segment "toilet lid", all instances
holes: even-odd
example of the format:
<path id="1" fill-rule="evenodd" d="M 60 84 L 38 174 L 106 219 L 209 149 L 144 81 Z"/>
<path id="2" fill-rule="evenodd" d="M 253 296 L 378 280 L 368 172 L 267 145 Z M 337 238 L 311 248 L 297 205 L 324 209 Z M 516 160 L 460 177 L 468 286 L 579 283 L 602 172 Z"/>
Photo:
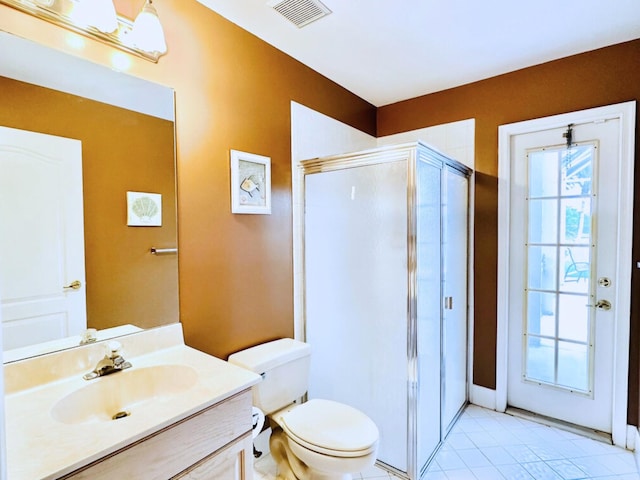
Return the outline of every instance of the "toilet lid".
<path id="1" fill-rule="evenodd" d="M 353 457 L 366 455 L 376 449 L 379 436 L 378 430 L 374 422 L 363 413 L 352 407 L 334 401 L 318 399 L 312 399 L 287 412 L 281 419 L 281 425 L 283 429 L 291 439 L 304 446 L 319 453 L 343 457 Z"/>

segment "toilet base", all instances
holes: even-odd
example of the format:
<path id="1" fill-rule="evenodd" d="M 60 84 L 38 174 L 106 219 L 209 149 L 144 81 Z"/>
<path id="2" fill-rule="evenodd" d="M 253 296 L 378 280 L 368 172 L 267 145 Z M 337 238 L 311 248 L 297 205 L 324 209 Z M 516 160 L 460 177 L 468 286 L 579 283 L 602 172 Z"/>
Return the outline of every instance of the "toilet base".
<path id="1" fill-rule="evenodd" d="M 353 480 L 351 473 L 331 473 L 318 471 L 311 468 L 303 462 L 292 452 L 287 435 L 283 432 L 281 428 L 274 428 L 269 441 L 271 454 L 277 466 L 277 480 Z"/>

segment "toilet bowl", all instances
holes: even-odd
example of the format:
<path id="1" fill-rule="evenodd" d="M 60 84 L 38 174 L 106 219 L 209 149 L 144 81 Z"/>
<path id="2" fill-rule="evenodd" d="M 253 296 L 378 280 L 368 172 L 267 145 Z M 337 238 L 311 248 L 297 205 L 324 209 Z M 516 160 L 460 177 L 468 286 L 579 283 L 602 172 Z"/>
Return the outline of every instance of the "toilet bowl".
<path id="1" fill-rule="evenodd" d="M 310 345 L 290 339 L 281 339 L 238 352 L 229 357 L 229 362 L 261 374 L 264 380 L 253 388 L 254 405 L 264 411 L 271 424 L 270 450 L 278 468 L 278 478 L 288 480 L 350 480 L 353 472 L 358 472 L 373 465 L 376 461 L 379 433 L 375 423 L 363 413 L 352 407 L 335 401 L 320 399 L 312 399 L 304 403 L 293 403 L 306 393 L 310 352 Z"/>
<path id="2" fill-rule="evenodd" d="M 292 455 L 306 467 L 295 473 L 295 463 L 292 469 L 297 479 L 335 479 L 346 480 L 351 478 L 351 473 L 360 471 L 373 465 L 376 459 L 379 433 L 377 427 L 366 415 L 352 407 L 333 401 L 318 399 L 313 400 L 281 410 L 270 415 L 274 428 L 270 441 L 272 455 L 278 465 L 285 461 L 292 465 L 291 458 L 281 458 L 283 449 L 287 455 Z M 279 448 L 279 443 L 284 444 Z"/>

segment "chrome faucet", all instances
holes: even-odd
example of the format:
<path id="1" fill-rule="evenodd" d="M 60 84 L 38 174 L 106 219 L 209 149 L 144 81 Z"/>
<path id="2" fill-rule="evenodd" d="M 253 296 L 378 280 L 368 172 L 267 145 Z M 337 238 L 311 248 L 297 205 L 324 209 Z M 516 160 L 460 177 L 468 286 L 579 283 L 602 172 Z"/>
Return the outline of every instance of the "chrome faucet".
<path id="1" fill-rule="evenodd" d="M 103 359 L 101 359 L 93 370 L 83 375 L 84 380 L 89 380 L 114 373 L 131 367 L 133 365 L 124 359 L 121 353 L 122 345 L 116 341 L 111 341 L 106 345 L 107 351 Z"/>

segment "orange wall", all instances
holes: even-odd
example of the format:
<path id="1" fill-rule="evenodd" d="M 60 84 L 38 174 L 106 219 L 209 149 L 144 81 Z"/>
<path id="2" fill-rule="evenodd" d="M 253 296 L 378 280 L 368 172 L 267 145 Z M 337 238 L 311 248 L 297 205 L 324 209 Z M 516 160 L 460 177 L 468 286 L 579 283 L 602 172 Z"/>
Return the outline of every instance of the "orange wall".
<path id="1" fill-rule="evenodd" d="M 293 287 L 292 250 L 290 100 L 295 101 L 375 135 L 376 108 L 334 83 L 217 15 L 194 0 L 157 0 L 154 4 L 162 21 L 170 51 L 155 64 L 126 55 L 130 62 L 129 73 L 175 88 L 176 94 L 177 160 L 178 178 L 180 313 L 188 345 L 223 358 L 235 350 L 275 338 L 293 335 Z M 272 215 L 231 215 L 230 210 L 229 148 L 272 157 Z M 4 6 L 0 6 L 0 29 L 110 66 L 115 49 L 90 40 L 84 40 L 84 47 L 77 51 L 66 42 L 84 38 Z"/>
<path id="2" fill-rule="evenodd" d="M 475 194 L 475 293 L 474 363 L 473 380 L 475 384 L 495 389 L 496 356 L 497 224 L 498 125 L 621 102 L 640 99 L 640 40 L 629 42 L 566 58 L 459 87 L 386 106 L 378 109 L 378 136 L 386 135 L 473 117 L 476 121 L 475 154 L 476 177 Z M 629 422 L 638 425 L 638 391 L 640 370 L 637 345 L 640 339 L 640 271 L 633 268 L 630 367 Z M 635 195 L 634 260 L 640 256 L 640 194 Z M 636 158 L 640 158 L 640 141 L 636 141 Z M 640 166 L 636 166 L 636 186 L 640 177 Z"/>
<path id="3" fill-rule="evenodd" d="M 132 322 L 142 328 L 175 322 L 178 317 L 178 279 L 177 260 L 175 256 L 152 256 L 149 251 L 150 247 L 175 247 L 177 240 L 173 122 L 130 111 L 72 95 L 0 77 L 0 125 L 82 140 L 86 286 L 88 326 L 101 329 Z M 142 191 L 162 194 L 163 219 L 161 227 L 127 227 L 126 191 Z"/>

